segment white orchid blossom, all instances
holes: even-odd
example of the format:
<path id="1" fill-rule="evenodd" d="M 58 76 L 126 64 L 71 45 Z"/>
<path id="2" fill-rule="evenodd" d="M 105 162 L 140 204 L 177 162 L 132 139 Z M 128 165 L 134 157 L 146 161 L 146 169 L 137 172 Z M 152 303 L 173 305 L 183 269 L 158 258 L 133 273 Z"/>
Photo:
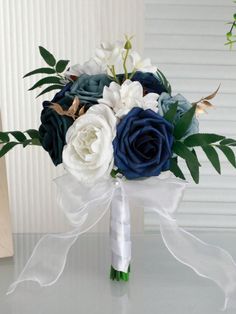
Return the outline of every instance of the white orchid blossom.
<path id="1" fill-rule="evenodd" d="M 156 73 L 157 69 L 157 67 L 152 65 L 151 62 L 151 61 L 149 58 L 143 59 L 141 57 L 136 51 L 131 51 L 130 56 L 130 57 L 134 70 L 137 71 L 147 72 Z"/>
<path id="2" fill-rule="evenodd" d="M 131 80 L 126 80 L 122 85 L 112 82 L 109 87 L 105 86 L 103 92 L 103 98 L 98 100 L 99 104 L 104 104 L 112 108 L 115 113 L 116 117 L 121 118 L 128 113 L 131 109 L 135 107 L 139 107 L 145 109 L 151 109 L 156 112 L 158 111 L 158 104 L 157 100 L 159 95 L 155 93 L 150 93 L 143 97 L 143 88 L 141 84 L 136 81 L 132 82 Z"/>

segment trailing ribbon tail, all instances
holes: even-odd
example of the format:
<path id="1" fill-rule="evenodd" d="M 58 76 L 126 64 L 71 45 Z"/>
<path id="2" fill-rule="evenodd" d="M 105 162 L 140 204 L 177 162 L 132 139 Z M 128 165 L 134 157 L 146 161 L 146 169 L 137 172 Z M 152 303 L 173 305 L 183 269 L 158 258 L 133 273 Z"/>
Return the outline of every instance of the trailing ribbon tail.
<path id="1" fill-rule="evenodd" d="M 39 241 L 33 250 L 32 254 L 18 278 L 8 289 L 7 294 L 11 294 L 21 282 L 28 281 L 34 281 L 39 283 L 39 285 L 43 287 L 53 285 L 59 278 L 63 272 L 66 263 L 67 255 L 71 247 L 80 235 L 90 230 L 105 214 L 109 210 L 114 191 L 114 185 L 110 180 L 97 185 L 96 188 L 90 188 L 81 184 L 70 175 L 68 174 L 60 177 L 55 180 L 59 190 L 58 197 L 58 204 L 60 205 L 73 228 L 73 230 L 62 234 L 51 234 L 43 236 Z"/>
<path id="2" fill-rule="evenodd" d="M 230 254 L 221 248 L 207 244 L 190 233 L 179 227 L 175 219 L 175 215 L 179 204 L 182 199 L 186 185 L 185 181 L 174 177 L 168 172 L 158 177 L 152 177 L 142 180 L 112 179 L 98 183 L 92 187 L 86 187 L 68 174 L 56 179 L 59 190 L 59 204 L 64 210 L 66 216 L 73 227 L 72 231 L 58 235 L 45 235 L 36 246 L 28 262 L 16 282 L 10 286 L 8 293 L 13 292 L 18 284 L 23 281 L 30 280 L 36 281 L 42 286 L 49 286 L 56 282 L 62 273 L 65 265 L 68 251 L 80 234 L 84 233 L 94 226 L 103 216 L 111 206 L 111 236 L 112 264 L 117 271 L 127 272 L 131 256 L 130 227 L 129 200 L 137 206 L 154 210 L 160 216 L 160 229 L 163 240 L 168 250 L 178 261 L 194 270 L 198 275 L 214 281 L 223 291 L 225 295 L 225 307 L 236 307 L 236 265 Z"/>

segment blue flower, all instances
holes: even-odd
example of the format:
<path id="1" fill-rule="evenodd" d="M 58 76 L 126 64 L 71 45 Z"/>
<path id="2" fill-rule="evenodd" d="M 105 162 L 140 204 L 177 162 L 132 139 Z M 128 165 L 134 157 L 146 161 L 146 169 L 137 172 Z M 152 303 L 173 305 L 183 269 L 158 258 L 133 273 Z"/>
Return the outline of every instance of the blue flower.
<path id="1" fill-rule="evenodd" d="M 166 93 L 162 93 L 159 98 L 158 101 L 159 114 L 162 116 L 169 110 L 171 106 L 177 102 L 178 104 L 177 112 L 174 120 L 174 124 L 176 124 L 186 111 L 187 111 L 192 107 L 191 103 L 180 94 L 175 95 L 177 96 L 172 97 L 168 94 Z M 189 135 L 194 134 L 199 132 L 199 124 L 198 120 L 195 115 L 193 118 L 190 126 L 183 137 L 184 138 L 188 137 Z"/>
<path id="2" fill-rule="evenodd" d="M 161 172 L 169 169 L 169 161 L 172 155 L 173 133 L 173 125 L 167 121 L 157 113 L 149 109 L 145 110 L 135 107 L 124 117 L 118 125 L 116 137 L 113 141 L 114 153 L 114 160 L 115 164 L 124 176 L 128 179 L 133 179 L 143 177 L 158 176 Z"/>
<path id="3" fill-rule="evenodd" d="M 155 74 L 147 72 L 143 72 L 137 71 L 134 75 L 132 79 L 132 81 L 136 81 L 140 82 L 143 87 L 144 91 L 145 94 L 150 93 L 156 93 L 160 95 L 162 93 L 167 91 L 158 78 Z"/>
<path id="4" fill-rule="evenodd" d="M 72 85 L 69 91 L 66 92 L 65 95 L 71 98 L 78 96 L 81 104 L 97 104 L 97 99 L 102 98 L 104 86 L 109 86 L 112 81 L 106 74 L 98 74 L 94 75 L 82 74 Z"/>

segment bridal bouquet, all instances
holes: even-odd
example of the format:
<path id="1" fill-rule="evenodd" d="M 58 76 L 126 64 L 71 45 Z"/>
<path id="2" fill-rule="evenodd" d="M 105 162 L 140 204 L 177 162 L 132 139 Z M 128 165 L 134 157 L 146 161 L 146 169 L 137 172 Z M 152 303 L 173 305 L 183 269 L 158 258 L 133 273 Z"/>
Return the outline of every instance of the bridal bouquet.
<path id="1" fill-rule="evenodd" d="M 113 44 L 104 43 L 95 51 L 95 55 L 82 65 L 78 64 L 68 67 L 69 60 L 56 60 L 54 56 L 43 47 L 39 47 L 40 54 L 48 66 L 29 72 L 25 77 L 37 74 L 47 75 L 29 88 L 32 90 L 47 85 L 38 96 L 53 90 L 59 90 L 51 101 L 44 101 L 39 130 L 0 132 L 1 148 L 0 153 L 1 157 L 16 145 L 40 145 L 47 151 L 55 165 L 63 164 L 67 173 L 56 179 L 59 192 L 59 203 L 73 227 L 71 231 L 60 235 L 46 235 L 38 243 L 29 261 L 17 280 L 10 288 L 9 292 L 13 291 L 18 283 L 25 280 L 37 280 L 43 287 L 55 282 L 63 271 L 68 251 L 78 236 L 93 227 L 103 216 L 107 210 L 111 209 L 110 230 L 110 239 L 112 255 L 110 278 L 127 281 L 129 277 L 131 257 L 130 222 L 129 203 L 154 210 L 159 216 L 161 233 L 165 244 L 174 257 L 191 268 L 200 275 L 214 280 L 225 292 L 226 302 L 232 297 L 236 290 L 236 268 L 231 256 L 222 249 L 208 245 L 178 226 L 174 215 L 182 198 L 186 183 L 180 161 L 184 161 L 194 181 L 198 184 L 200 164 L 196 149 L 201 148 L 217 172 L 221 171 L 218 151 L 222 152 L 235 169 L 236 161 L 233 146 L 236 146 L 236 140 L 212 133 L 199 133 L 198 115 L 213 107 L 211 100 L 219 90 L 191 104 L 182 94 L 172 95 L 170 84 L 162 72 L 147 59 L 142 59 L 138 53 L 133 50 L 131 38 L 126 37 L 124 42 L 117 42 Z"/>

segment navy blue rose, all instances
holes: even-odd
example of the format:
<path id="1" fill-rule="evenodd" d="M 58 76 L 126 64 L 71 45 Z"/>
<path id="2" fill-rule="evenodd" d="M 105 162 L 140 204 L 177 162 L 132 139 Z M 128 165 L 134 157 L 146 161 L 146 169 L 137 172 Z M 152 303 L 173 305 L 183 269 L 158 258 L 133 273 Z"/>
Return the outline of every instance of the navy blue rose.
<path id="1" fill-rule="evenodd" d="M 137 71 L 134 75 L 131 80 L 140 82 L 143 87 L 144 91 L 145 94 L 152 93 L 156 93 L 160 95 L 162 93 L 167 91 L 166 89 L 155 74 L 147 72 L 143 72 Z"/>
<path id="2" fill-rule="evenodd" d="M 115 164 L 123 175 L 128 179 L 134 179 L 142 177 L 158 176 L 161 172 L 169 169 L 169 161 L 172 155 L 173 133 L 173 126 L 160 115 L 149 109 L 145 110 L 135 107 L 124 117 L 118 125 L 116 137 L 113 141 L 114 153 L 114 160 Z"/>
<path id="3" fill-rule="evenodd" d="M 72 125 L 74 121 L 71 117 L 65 116 L 60 115 L 50 107 L 54 103 L 58 103 L 64 110 L 68 110 L 71 105 L 73 100 L 70 98 L 65 96 L 65 93 L 70 90 L 72 83 L 69 83 L 64 87 L 57 93 L 55 95 L 52 101 L 44 101 L 43 104 L 44 109 L 42 110 L 41 117 L 41 124 L 39 128 L 39 138 L 42 146 L 49 154 L 55 166 L 62 163 L 62 153 L 64 146 L 66 143 L 65 138 L 68 128 Z"/>

